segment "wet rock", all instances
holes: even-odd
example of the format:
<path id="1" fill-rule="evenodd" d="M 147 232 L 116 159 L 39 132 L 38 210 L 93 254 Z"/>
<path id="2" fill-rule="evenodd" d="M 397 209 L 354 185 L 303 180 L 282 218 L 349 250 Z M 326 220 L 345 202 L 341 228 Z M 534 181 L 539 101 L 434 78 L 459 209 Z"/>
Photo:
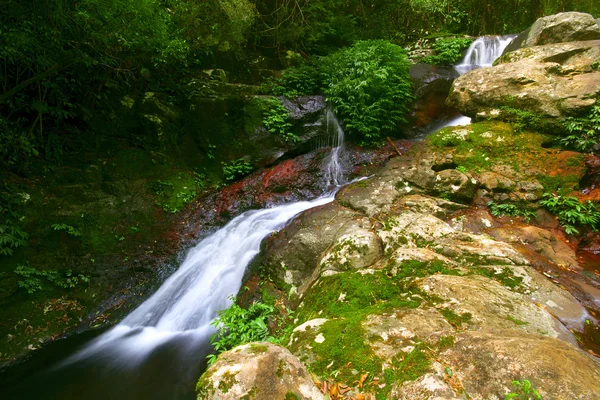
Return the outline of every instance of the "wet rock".
<path id="1" fill-rule="evenodd" d="M 411 126 L 410 133 L 415 134 L 421 132 L 424 128 L 438 120 L 445 120 L 458 115 L 458 111 L 446 105 L 445 101 L 453 81 L 459 76 L 456 70 L 450 67 L 442 67 L 425 64 L 412 64 L 409 71 L 413 87 L 413 91 L 415 98 L 415 104 L 411 115 L 410 122 Z"/>
<path id="2" fill-rule="evenodd" d="M 600 40 L 562 43 L 519 49 L 500 58 L 495 67 L 475 70 L 461 76 L 454 83 L 447 101 L 449 105 L 456 107 L 464 114 L 472 117 L 503 118 L 502 105 L 534 113 L 547 118 L 557 118 L 584 112 L 595 103 L 595 98 L 600 92 L 600 71 L 591 71 L 591 63 L 600 57 Z"/>
<path id="3" fill-rule="evenodd" d="M 426 293 L 438 296 L 448 301 L 438 306 L 450 310 L 457 315 L 470 315 L 469 319 L 462 324 L 466 329 L 482 331 L 513 330 L 520 331 L 531 334 L 554 337 L 576 344 L 575 338 L 556 318 L 521 295 L 498 283 L 487 278 L 479 276 L 456 276 L 438 275 L 424 278 L 419 284 Z"/>
<path id="4" fill-rule="evenodd" d="M 350 262 L 358 262 L 358 265 L 363 265 L 376 257 L 379 251 L 376 240 L 369 231 L 370 225 L 367 219 L 366 225 L 362 216 L 353 211 L 334 203 L 309 210 L 293 221 L 284 229 L 265 240 L 259 263 L 271 276 L 276 278 L 285 285 L 291 286 L 293 291 L 302 294 L 310 284 L 317 279 L 321 270 L 320 261 L 324 264 L 323 268 L 340 269 L 352 268 Z M 375 247 L 364 250 L 364 243 L 376 243 Z M 366 258 L 362 256 L 361 251 L 366 252 Z M 324 253 L 329 250 L 329 254 Z"/>
<path id="5" fill-rule="evenodd" d="M 197 386 L 198 400 L 228 400 L 236 400 L 244 398 L 269 399 L 284 399 L 289 398 L 319 400 L 324 399 L 322 393 L 317 389 L 305 367 L 285 348 L 269 343 L 260 342 L 241 345 L 220 355 L 216 363 L 207 370 L 200 379 Z"/>
<path id="6" fill-rule="evenodd" d="M 530 47 L 548 44 L 579 41 L 594 40 L 600 39 L 600 28 L 594 18 L 589 14 L 577 12 L 566 12 L 540 18 L 527 30 L 522 33 L 509 44 L 503 53 L 505 54 L 523 47 Z"/>
<path id="7" fill-rule="evenodd" d="M 467 393 L 474 399 L 480 400 L 496 398 L 501 399 L 515 388 L 510 385 L 511 380 L 528 379 L 544 398 L 567 399 L 596 399 L 600 390 L 600 369 L 598 363 L 571 344 L 548 336 L 517 334 L 513 331 L 498 331 L 492 332 L 465 332 L 458 335 L 455 346 L 439 356 L 455 374 Z"/>
<path id="8" fill-rule="evenodd" d="M 566 244 L 552 232 L 548 230 L 532 226 L 508 226 L 495 229 L 489 231 L 489 234 L 496 239 L 509 243 L 515 243 L 530 246 L 534 252 L 541 255 L 550 261 L 561 267 L 573 269 L 580 269 L 574 250 Z"/>
<path id="9" fill-rule="evenodd" d="M 433 190 L 443 195 L 449 196 L 450 198 L 462 201 L 468 202 L 474 197 L 478 182 L 474 178 L 454 169 L 442 170 L 436 175 Z"/>

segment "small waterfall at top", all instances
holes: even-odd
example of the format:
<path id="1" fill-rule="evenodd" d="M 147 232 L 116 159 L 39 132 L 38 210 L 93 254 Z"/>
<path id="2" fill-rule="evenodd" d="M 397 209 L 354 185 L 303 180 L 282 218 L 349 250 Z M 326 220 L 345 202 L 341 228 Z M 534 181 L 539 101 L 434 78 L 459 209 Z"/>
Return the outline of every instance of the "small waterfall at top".
<path id="1" fill-rule="evenodd" d="M 464 58 L 461 63 L 455 66 L 455 68 L 461 75 L 473 69 L 491 67 L 494 61 L 501 56 L 503 51 L 516 36 L 517 35 L 507 35 L 505 36 L 485 36 L 477 38 L 471 45 L 467 51 Z"/>
<path id="2" fill-rule="evenodd" d="M 212 235 L 204 239 L 190 250 L 177 271 L 163 283 L 161 287 L 120 323 L 90 342 L 86 346 L 43 376 L 44 383 L 19 388 L 18 398 L 86 399 L 169 400 L 194 399 L 193 386 L 203 367 L 205 358 L 212 350 L 209 340 L 216 330 L 211 324 L 219 312 L 232 304 L 231 296 L 238 294 L 247 265 L 259 253 L 261 241 L 272 232 L 283 228 L 290 220 L 303 211 L 332 201 L 337 190 L 345 181 L 341 160 L 344 140 L 343 132 L 333 112 L 327 111 L 328 132 L 333 133 L 331 154 L 323 168 L 326 183 L 325 194 L 315 200 L 298 202 L 266 209 L 248 211 L 238 216 Z M 25 395 L 26 390 L 34 391 Z"/>
<path id="3" fill-rule="evenodd" d="M 332 110 L 328 109 L 326 114 L 327 128 L 327 132 L 331 135 L 332 145 L 332 150 L 328 162 L 325 175 L 328 188 L 329 187 L 338 187 L 348 182 L 344 178 L 344 171 L 341 160 L 343 155 L 344 147 L 344 132 L 336 116 Z"/>

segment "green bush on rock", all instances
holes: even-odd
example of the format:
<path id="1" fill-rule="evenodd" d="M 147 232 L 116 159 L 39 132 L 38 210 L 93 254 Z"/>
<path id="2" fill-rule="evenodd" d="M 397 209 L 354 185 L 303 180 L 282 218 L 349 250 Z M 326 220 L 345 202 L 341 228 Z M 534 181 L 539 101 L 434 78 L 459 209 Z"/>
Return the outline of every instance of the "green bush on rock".
<path id="1" fill-rule="evenodd" d="M 323 59 L 322 68 L 327 99 L 344 122 L 346 130 L 349 134 L 357 136 L 365 142 L 378 142 L 385 133 L 393 132 L 399 124 L 406 121 L 405 116 L 410 109 L 412 99 L 408 60 L 404 49 L 387 41 L 379 40 L 357 41 L 353 46 L 339 51 Z"/>
<path id="2" fill-rule="evenodd" d="M 227 309 L 219 312 L 219 317 L 212 321 L 211 325 L 217 327 L 218 331 L 211 338 L 211 343 L 217 353 L 207 357 L 210 366 L 216 361 L 218 355 L 239 345 L 250 342 L 259 341 L 264 341 L 277 342 L 276 338 L 270 336 L 267 321 L 269 317 L 275 313 L 275 307 L 271 305 L 259 302 L 255 302 L 245 309 L 234 303 Z"/>
<path id="3" fill-rule="evenodd" d="M 576 197 L 545 194 L 544 199 L 540 203 L 553 214 L 557 216 L 559 221 L 564 228 L 567 234 L 579 234 L 579 231 L 574 227 L 577 225 L 582 226 L 589 225 L 592 229 L 597 230 L 600 222 L 600 212 L 595 204 L 590 201 L 582 203 Z"/>
<path id="4" fill-rule="evenodd" d="M 448 65 L 455 64 L 462 59 L 462 51 L 470 45 L 473 40 L 469 38 L 439 38 L 433 45 L 434 55 L 424 58 L 421 62 L 436 65 Z"/>

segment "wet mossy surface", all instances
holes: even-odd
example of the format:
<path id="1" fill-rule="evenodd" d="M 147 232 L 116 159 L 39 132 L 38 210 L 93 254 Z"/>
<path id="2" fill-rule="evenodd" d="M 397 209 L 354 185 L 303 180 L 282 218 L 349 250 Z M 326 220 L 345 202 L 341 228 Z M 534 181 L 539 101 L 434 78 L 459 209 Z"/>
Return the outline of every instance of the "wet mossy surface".
<path id="1" fill-rule="evenodd" d="M 324 340 L 312 340 L 316 331 L 295 332 L 289 346 L 292 353 L 303 354 L 302 348 L 310 339 L 311 357 L 304 360 L 309 370 L 321 378 L 343 383 L 354 388 L 362 375 L 368 374 L 363 383 L 363 390 L 374 393 L 377 399 L 386 399 L 393 385 L 416 379 L 429 371 L 432 361 L 431 348 L 448 348 L 453 346 L 453 339 L 445 338 L 434 345 L 421 341 L 406 353 L 401 351 L 389 361 L 377 355 L 367 341 L 368 336 L 363 324 L 369 315 L 376 315 L 424 306 L 432 306 L 443 300 L 426 294 L 414 284 L 414 279 L 435 274 L 457 274 L 458 272 L 438 261 L 431 262 L 405 261 L 401 263 L 391 263 L 385 268 L 360 272 L 343 272 L 321 278 L 307 291 L 294 315 L 297 325 L 316 318 L 327 318 L 326 322 L 317 328 L 319 336 Z"/>
<path id="2" fill-rule="evenodd" d="M 556 193 L 565 195 L 579 189 L 579 182 L 585 174 L 586 168 L 579 153 L 543 147 L 552 139 L 547 135 L 529 131 L 520 132 L 514 129 L 513 125 L 506 123 L 486 121 L 464 126 L 446 128 L 432 134 L 427 140 L 428 145 L 431 150 L 439 153 L 452 154 L 453 158 L 453 163 L 469 172 L 479 173 L 492 170 L 498 166 L 509 166 L 518 174 L 524 177 L 537 179 L 542 185 L 546 192 Z"/>

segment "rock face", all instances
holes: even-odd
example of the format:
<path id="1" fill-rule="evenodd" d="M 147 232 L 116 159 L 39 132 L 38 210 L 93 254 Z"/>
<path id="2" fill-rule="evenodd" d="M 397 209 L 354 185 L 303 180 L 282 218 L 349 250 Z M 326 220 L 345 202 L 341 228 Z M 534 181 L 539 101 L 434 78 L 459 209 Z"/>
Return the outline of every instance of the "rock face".
<path id="1" fill-rule="evenodd" d="M 256 399 L 285 399 L 320 400 L 325 398 L 315 386 L 309 374 L 304 366 L 287 350 L 280 346 L 262 343 L 251 343 L 239 346 L 221 355 L 216 363 L 207 370 L 197 385 L 198 400 L 223 400 Z"/>
<path id="2" fill-rule="evenodd" d="M 447 101 L 449 105 L 456 107 L 464 114 L 472 117 L 501 118 L 505 116 L 501 107 L 506 106 L 534 113 L 542 117 L 555 118 L 580 114 L 590 108 L 595 103 L 595 99 L 600 93 L 600 71 L 592 71 L 591 64 L 600 57 L 600 40 L 589 41 L 554 44 L 520 49 L 502 56 L 492 68 L 474 70 L 458 78 L 454 83 Z"/>
<path id="3" fill-rule="evenodd" d="M 566 189 L 585 174 L 583 166 L 574 162 L 575 153 L 542 148 L 542 135 L 516 132 L 507 123 L 485 122 L 463 127 L 448 127 L 413 147 L 406 156 L 395 158 L 368 180 L 351 184 L 340 191 L 334 202 L 306 212 L 266 240 L 257 262 L 281 293 L 275 304 L 286 304 L 294 310 L 294 320 L 287 328 L 291 334 L 286 346 L 320 381 L 319 388 L 333 399 L 376 398 L 501 399 L 513 390 L 512 381 L 528 380 L 546 398 L 600 399 L 600 362 L 581 350 L 573 331 L 581 332 L 598 323 L 573 295 L 546 277 L 556 270 L 581 271 L 578 259 L 553 220 L 541 210 L 531 214 L 537 225 L 528 225 L 524 218 L 494 217 L 486 207 L 469 205 L 473 201 L 483 206 L 489 199 L 534 205 L 556 180 Z M 594 279 L 577 281 L 590 294 L 600 283 Z M 596 311 L 592 301 L 585 305 Z"/>
<path id="4" fill-rule="evenodd" d="M 507 118 L 506 111 L 501 107 L 508 107 L 533 113 L 540 117 L 553 119 L 584 114 L 595 102 L 596 97 L 600 94 L 600 72 L 593 69 L 592 64 L 600 58 L 600 28 L 591 15 L 573 12 L 560 14 L 539 19 L 531 28 L 514 39 L 492 68 L 475 70 L 458 78 L 454 83 L 446 104 L 457 108 L 464 114 L 472 117 L 495 118 Z"/>
<path id="5" fill-rule="evenodd" d="M 575 12 L 567 12 L 540 18 L 527 30 L 522 33 L 509 44 L 504 52 L 505 54 L 522 47 L 530 47 L 549 44 L 578 41 L 593 40 L 600 40 L 600 27 L 597 22 L 590 14 Z"/>

